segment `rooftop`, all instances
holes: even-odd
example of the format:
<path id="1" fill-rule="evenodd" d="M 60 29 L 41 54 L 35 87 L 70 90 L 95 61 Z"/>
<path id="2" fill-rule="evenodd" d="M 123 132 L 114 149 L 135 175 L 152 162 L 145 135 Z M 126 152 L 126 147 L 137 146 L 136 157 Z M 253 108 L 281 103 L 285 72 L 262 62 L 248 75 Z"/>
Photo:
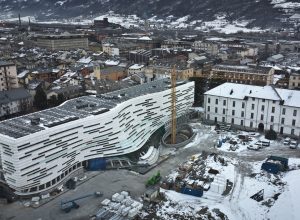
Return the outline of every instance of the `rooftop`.
<path id="1" fill-rule="evenodd" d="M 240 72 L 255 73 L 268 74 L 270 70 L 272 67 L 253 66 L 246 65 L 216 65 L 211 69 L 216 70 L 218 70 Z"/>
<path id="2" fill-rule="evenodd" d="M 296 107 L 300 108 L 300 91 L 294 90 L 282 89 L 276 88 L 272 85 L 262 87 L 258 86 L 240 84 L 230 83 L 225 83 L 221 85 L 210 90 L 205 93 L 205 95 L 208 95 L 224 97 L 238 99 L 243 99 L 246 97 L 251 97 L 255 98 L 271 100 L 280 101 L 284 101 L 283 105 L 286 106 Z"/>
<path id="3" fill-rule="evenodd" d="M 0 60 L 0 66 L 14 66 L 15 64 L 13 62 L 3 61 Z"/>
<path id="4" fill-rule="evenodd" d="M 108 111 L 123 102 L 136 97 L 152 93 L 160 92 L 170 88 L 170 79 L 163 79 L 144 84 L 131 87 L 95 96 L 86 96 L 73 99 L 67 101 L 60 106 L 23 116 L 0 122 L 0 134 L 8 136 L 15 139 L 19 138 L 47 129 L 72 121 L 101 114 Z M 39 123 L 32 123 L 32 120 L 37 120 Z M 179 82 L 177 84 L 182 84 L 187 82 Z"/>
<path id="5" fill-rule="evenodd" d="M 0 94 L 0 105 L 4 105 L 14 101 L 30 98 L 31 98 L 31 96 L 27 91 L 26 89 L 22 88 L 16 88 L 18 89 L 14 89 L 6 91 L 1 91 Z"/>

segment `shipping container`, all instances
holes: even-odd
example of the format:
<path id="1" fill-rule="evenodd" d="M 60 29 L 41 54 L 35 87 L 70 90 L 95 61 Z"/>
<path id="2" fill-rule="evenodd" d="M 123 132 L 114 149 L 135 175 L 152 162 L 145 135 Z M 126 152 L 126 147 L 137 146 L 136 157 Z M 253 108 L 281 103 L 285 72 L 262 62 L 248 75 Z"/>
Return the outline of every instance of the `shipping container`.
<path id="1" fill-rule="evenodd" d="M 181 193 L 194 196 L 198 197 L 202 197 L 203 195 L 203 190 L 197 189 L 193 189 L 185 187 L 182 187 L 180 191 Z"/>

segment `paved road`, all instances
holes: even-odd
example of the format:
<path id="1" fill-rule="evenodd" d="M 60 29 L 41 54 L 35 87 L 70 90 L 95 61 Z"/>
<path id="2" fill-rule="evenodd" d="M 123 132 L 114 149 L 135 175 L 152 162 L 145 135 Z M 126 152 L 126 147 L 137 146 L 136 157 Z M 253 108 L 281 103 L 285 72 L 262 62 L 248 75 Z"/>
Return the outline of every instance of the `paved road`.
<path id="1" fill-rule="evenodd" d="M 178 164 L 182 163 L 195 154 L 199 154 L 204 150 L 210 152 L 217 152 L 218 150 L 213 147 L 216 139 L 218 135 L 210 131 L 210 128 L 197 124 L 193 124 L 193 128 L 198 133 L 197 138 L 192 144 L 188 145 L 188 148 L 178 150 L 169 159 L 158 166 L 145 175 L 138 174 L 125 170 L 117 170 L 94 173 L 88 173 L 89 176 L 97 174 L 98 175 L 79 186 L 75 190 L 71 190 L 65 193 L 42 206 L 36 209 L 24 207 L 21 202 L 17 202 L 4 206 L 0 206 L 0 220 L 51 220 L 62 219 L 66 220 L 70 219 L 75 220 L 84 219 L 88 219 L 89 215 L 96 213 L 100 206 L 100 202 L 105 198 L 109 198 L 116 192 L 124 191 L 129 191 L 133 198 L 137 199 L 142 195 L 145 190 L 145 183 L 147 179 L 159 170 L 163 176 L 167 175 L 173 170 L 177 168 Z M 263 149 L 262 151 L 247 151 L 239 153 L 231 152 L 220 152 L 220 153 L 233 158 L 238 158 L 244 161 L 260 161 L 264 159 L 269 155 L 280 155 L 288 157 L 300 157 L 300 150 L 295 151 L 288 148 L 288 147 L 277 146 Z M 67 200 L 95 192 L 96 191 L 100 191 L 104 192 L 104 196 L 101 198 L 95 198 L 93 197 L 81 200 L 77 203 L 81 206 L 78 210 L 73 210 L 69 213 L 63 213 L 60 209 L 59 205 L 61 200 Z M 247 170 L 245 167 L 245 173 Z"/>

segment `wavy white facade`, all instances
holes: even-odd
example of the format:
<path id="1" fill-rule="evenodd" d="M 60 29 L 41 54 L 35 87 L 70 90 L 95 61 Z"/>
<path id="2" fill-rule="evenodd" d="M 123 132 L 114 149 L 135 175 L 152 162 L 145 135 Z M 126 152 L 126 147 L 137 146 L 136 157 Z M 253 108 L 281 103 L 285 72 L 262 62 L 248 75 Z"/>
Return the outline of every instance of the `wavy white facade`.
<path id="1" fill-rule="evenodd" d="M 27 117 L 21 117 L 16 120 L 11 120 L 0 123 L 0 156 L 5 179 L 7 183 L 12 189 L 16 190 L 16 194 L 24 195 L 42 192 L 50 189 L 61 183 L 68 175 L 82 166 L 82 162 L 96 158 L 116 156 L 130 153 L 140 149 L 154 132 L 170 120 L 171 96 L 169 87 L 166 85 L 164 90 L 161 86 L 158 92 L 155 91 L 155 83 L 153 83 L 152 91 L 147 94 L 144 93 L 140 95 L 120 102 L 111 108 L 102 113 L 94 115 L 87 113 L 84 117 L 83 115 L 85 110 L 75 111 L 77 115 L 83 116 L 78 119 L 51 127 L 46 125 L 54 122 L 43 121 L 44 114 L 51 115 L 51 117 L 59 117 L 60 113 L 68 111 L 62 108 L 68 105 L 69 101 L 62 105 L 56 108 L 36 113 Z M 194 99 L 194 82 L 188 82 L 177 86 L 177 117 L 183 115 L 190 106 L 192 106 Z M 18 134 L 19 130 L 13 131 L 13 125 L 18 124 L 17 128 L 21 126 L 20 120 L 24 121 L 33 116 L 39 116 L 41 120 L 40 124 L 32 127 L 39 131 L 30 133 L 22 134 L 12 137 L 2 128 L 8 125 L 14 134 Z M 98 98 L 93 97 L 93 108 L 96 104 L 100 106 L 103 99 L 99 98 L 99 103 L 97 103 Z M 88 97 L 81 97 L 76 101 L 88 100 Z M 122 95 L 126 94 L 126 90 L 122 90 Z M 27 129 L 31 129 L 29 125 Z"/>

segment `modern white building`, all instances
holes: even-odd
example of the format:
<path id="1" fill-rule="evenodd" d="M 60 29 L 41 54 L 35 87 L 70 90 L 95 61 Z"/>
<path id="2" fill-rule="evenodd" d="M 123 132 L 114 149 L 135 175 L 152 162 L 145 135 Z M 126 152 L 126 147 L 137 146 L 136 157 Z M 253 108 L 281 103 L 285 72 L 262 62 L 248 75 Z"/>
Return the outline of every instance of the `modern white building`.
<path id="1" fill-rule="evenodd" d="M 165 79 L 104 94 L 97 96 L 86 96 L 67 101 L 60 106 L 9 120 L 4 121 L 0 123 L 0 161 L 6 182 L 19 195 L 27 195 L 39 193 L 51 190 L 91 160 L 97 158 L 105 158 L 122 155 L 134 152 L 141 148 L 153 133 L 168 123 L 171 117 L 171 92 L 169 80 Z M 187 109 L 194 103 L 194 82 L 177 82 L 177 116 L 179 117 L 185 114 Z"/>
<path id="2" fill-rule="evenodd" d="M 225 83 L 204 93 L 205 116 L 206 120 L 218 124 L 223 123 L 230 124 L 243 129 L 258 130 L 262 131 L 272 129 L 278 133 L 298 137 L 300 137 L 300 91 L 283 89 L 276 88 L 272 85 L 262 87 L 258 86 L 229 83 Z"/>

